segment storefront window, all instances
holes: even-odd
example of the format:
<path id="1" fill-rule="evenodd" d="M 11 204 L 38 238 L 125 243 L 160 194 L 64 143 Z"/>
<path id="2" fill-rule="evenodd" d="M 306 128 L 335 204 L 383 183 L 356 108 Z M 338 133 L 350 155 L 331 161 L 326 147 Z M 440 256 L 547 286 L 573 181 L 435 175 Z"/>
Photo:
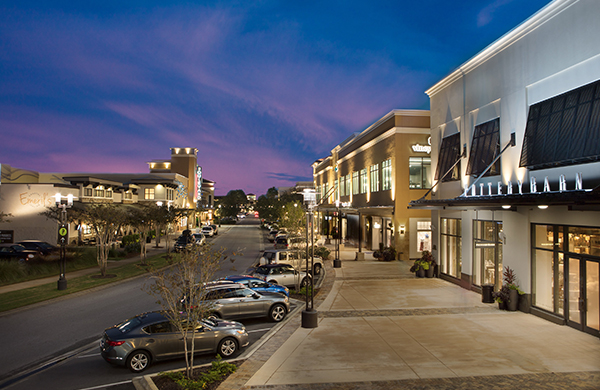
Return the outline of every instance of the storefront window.
<path id="1" fill-rule="evenodd" d="M 572 252 L 582 254 L 588 254 L 594 256 L 600 256 L 600 229 L 577 227 L 569 227 L 569 251 Z"/>
<path id="2" fill-rule="evenodd" d="M 418 252 L 428 251 L 431 252 L 431 221 L 417 221 L 417 232 L 418 248 Z"/>
<path id="3" fill-rule="evenodd" d="M 459 219 L 441 218 L 440 249 L 440 260 L 441 272 L 456 278 L 460 278 L 462 262 L 461 257 L 462 250 L 461 246 L 462 242 L 461 231 L 461 220 Z"/>
<path id="4" fill-rule="evenodd" d="M 431 176 L 431 157 L 409 157 L 409 189 L 425 189 L 431 187 L 431 182 L 430 178 Z"/>
<path id="5" fill-rule="evenodd" d="M 502 222 L 474 220 L 474 255 L 473 264 L 474 268 L 473 275 L 473 282 L 476 285 L 489 284 L 495 285 L 495 289 L 500 289 L 502 284 L 502 243 L 499 238 L 499 234 L 502 230 Z"/>

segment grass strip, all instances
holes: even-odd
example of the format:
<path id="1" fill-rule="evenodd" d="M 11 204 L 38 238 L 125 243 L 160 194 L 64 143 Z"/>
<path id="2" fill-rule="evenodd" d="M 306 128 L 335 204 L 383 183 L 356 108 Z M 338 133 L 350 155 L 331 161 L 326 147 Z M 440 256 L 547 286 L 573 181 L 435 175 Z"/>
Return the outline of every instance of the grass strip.
<path id="1" fill-rule="evenodd" d="M 68 280 L 68 288 L 65 290 L 58 290 L 56 281 L 48 284 L 0 294 L 0 312 L 6 311 L 22 307 L 47 300 L 71 294 L 96 287 L 120 281 L 149 272 L 148 271 L 148 266 L 143 266 L 139 262 L 108 269 L 107 275 L 116 275 L 113 277 L 99 278 L 100 271 L 87 275 L 74 278 Z M 146 258 L 147 263 L 156 269 L 168 266 L 169 262 L 165 253 Z"/>

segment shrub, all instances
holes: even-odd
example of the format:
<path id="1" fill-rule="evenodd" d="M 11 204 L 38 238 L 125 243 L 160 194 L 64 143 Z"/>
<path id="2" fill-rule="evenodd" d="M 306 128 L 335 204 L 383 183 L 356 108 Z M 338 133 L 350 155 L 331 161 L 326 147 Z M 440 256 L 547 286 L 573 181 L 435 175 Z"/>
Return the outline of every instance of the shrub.
<path id="1" fill-rule="evenodd" d="M 139 242 L 140 241 L 132 243 L 124 246 L 124 250 L 125 254 L 134 253 L 139 253 L 141 250 L 141 246 Z"/>
<path id="2" fill-rule="evenodd" d="M 373 255 L 375 258 L 381 261 L 392 261 L 396 260 L 397 251 L 396 251 L 394 247 L 386 247 L 381 249 L 374 252 Z"/>
<path id="3" fill-rule="evenodd" d="M 315 255 L 320 257 L 324 260 L 325 260 L 329 259 L 330 253 L 331 251 L 327 248 L 323 246 L 316 248 L 314 253 Z"/>
<path id="4" fill-rule="evenodd" d="M 122 238 L 122 243 L 123 247 L 126 247 L 132 244 L 139 243 L 139 234 L 130 234 L 132 235 L 127 235 Z"/>

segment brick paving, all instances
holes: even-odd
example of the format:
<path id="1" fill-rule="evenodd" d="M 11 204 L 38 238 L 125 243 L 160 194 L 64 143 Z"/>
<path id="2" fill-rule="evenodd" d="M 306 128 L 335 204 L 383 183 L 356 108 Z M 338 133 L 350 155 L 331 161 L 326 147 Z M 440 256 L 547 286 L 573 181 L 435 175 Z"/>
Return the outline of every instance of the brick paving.
<path id="1" fill-rule="evenodd" d="M 375 381 L 357 382 L 274 385 L 261 385 L 251 386 L 245 385 L 250 379 L 301 325 L 301 318 L 299 314 L 292 318 L 248 359 L 225 381 L 221 385 L 217 390 L 248 390 L 252 389 L 279 390 L 362 390 L 385 389 L 425 390 L 486 389 L 519 389 L 523 390 L 534 389 L 600 389 L 600 371 L 583 372 L 522 374 L 421 379 Z M 322 318 L 364 317 L 381 316 L 418 316 L 448 314 L 483 313 L 497 312 L 497 308 L 493 305 L 486 307 L 468 307 L 446 308 L 377 310 L 320 311 L 318 315 Z M 325 299 L 332 289 L 336 277 L 331 261 L 325 261 L 326 277 L 318 294 L 314 299 L 314 306 L 318 307 Z M 404 279 L 407 275 L 400 275 L 395 279 Z M 361 278 L 346 278 L 343 280 L 357 280 Z"/>

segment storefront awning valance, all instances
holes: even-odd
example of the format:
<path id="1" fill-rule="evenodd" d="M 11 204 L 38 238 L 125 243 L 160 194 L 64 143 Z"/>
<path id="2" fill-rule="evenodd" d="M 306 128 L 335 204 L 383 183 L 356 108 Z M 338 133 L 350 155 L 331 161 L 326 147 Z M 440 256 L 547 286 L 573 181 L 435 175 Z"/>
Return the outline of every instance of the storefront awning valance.
<path id="1" fill-rule="evenodd" d="M 462 196 L 449 199 L 432 199 L 428 200 L 424 199 L 415 200 L 410 202 L 408 208 L 419 209 L 437 209 L 460 208 L 467 209 L 472 208 L 511 209 L 518 206 L 538 206 L 542 205 L 551 206 L 567 206 L 573 210 L 600 210 L 600 185 L 592 189 L 583 190 L 543 192 L 531 193 L 498 195 Z"/>

